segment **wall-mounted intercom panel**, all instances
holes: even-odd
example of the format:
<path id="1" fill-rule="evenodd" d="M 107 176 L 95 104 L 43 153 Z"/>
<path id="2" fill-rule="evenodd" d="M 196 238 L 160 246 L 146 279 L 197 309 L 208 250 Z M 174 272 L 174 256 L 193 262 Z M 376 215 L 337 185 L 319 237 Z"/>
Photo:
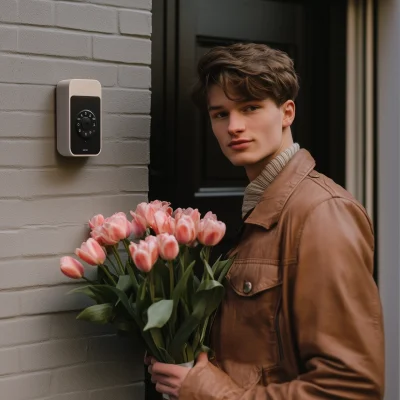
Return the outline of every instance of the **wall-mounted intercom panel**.
<path id="1" fill-rule="evenodd" d="M 77 157 L 98 156 L 101 150 L 102 138 L 101 130 L 102 90 L 100 82 L 96 80 L 84 79 L 72 79 L 59 82 L 56 90 L 57 150 L 61 155 L 69 157 Z"/>

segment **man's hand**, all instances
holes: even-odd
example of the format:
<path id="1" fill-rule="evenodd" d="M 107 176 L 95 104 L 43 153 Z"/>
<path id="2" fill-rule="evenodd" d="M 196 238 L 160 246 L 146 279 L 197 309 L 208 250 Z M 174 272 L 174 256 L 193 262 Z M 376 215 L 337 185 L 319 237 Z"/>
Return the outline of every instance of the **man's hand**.
<path id="1" fill-rule="evenodd" d="M 151 380 L 156 386 L 156 390 L 161 393 L 169 395 L 171 400 L 175 400 L 179 398 L 180 389 L 184 381 L 190 370 L 189 368 L 176 365 L 157 362 L 153 357 L 146 356 L 144 361 L 147 366 L 148 364 L 148 371 L 152 376 Z M 204 367 L 208 361 L 207 353 L 201 353 L 198 357 L 194 368 Z"/>

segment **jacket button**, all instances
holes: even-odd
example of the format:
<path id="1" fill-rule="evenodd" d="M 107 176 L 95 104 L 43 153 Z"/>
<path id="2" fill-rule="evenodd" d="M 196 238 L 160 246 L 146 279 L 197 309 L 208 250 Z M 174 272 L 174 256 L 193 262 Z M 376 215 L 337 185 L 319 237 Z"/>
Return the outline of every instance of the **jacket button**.
<path id="1" fill-rule="evenodd" d="M 252 283 L 247 281 L 246 281 L 243 286 L 243 292 L 246 294 L 250 293 L 252 289 Z"/>

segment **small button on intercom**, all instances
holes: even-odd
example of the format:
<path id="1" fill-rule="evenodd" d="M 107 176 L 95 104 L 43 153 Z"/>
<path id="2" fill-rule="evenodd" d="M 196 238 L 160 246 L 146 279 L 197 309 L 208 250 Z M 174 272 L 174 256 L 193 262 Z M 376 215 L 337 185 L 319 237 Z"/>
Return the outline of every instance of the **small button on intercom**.
<path id="1" fill-rule="evenodd" d="M 102 98 L 101 94 L 101 85 L 99 81 L 86 79 L 73 79 L 62 81 L 58 83 L 56 96 L 57 106 L 57 151 L 64 156 L 76 157 L 87 156 L 95 156 L 99 154 L 101 150 L 101 102 Z"/>

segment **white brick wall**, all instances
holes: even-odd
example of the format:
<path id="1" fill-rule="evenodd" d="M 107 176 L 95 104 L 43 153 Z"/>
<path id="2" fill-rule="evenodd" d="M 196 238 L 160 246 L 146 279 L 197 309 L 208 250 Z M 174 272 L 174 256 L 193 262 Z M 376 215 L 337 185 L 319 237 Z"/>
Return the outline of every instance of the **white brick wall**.
<path id="1" fill-rule="evenodd" d="M 142 351 L 139 344 L 116 336 L 111 327 L 95 325 L 76 320 L 77 311 L 89 303 L 86 297 L 65 295 L 77 285 L 59 273 L 59 257 L 70 253 L 86 239 L 88 233 L 86 222 L 94 213 L 110 214 L 117 211 L 130 212 L 139 202 L 147 200 L 150 126 L 151 42 L 151 0 L 0 0 L 0 357 L 0 398 L 6 400 L 139 400 L 144 398 Z M 103 150 L 100 156 L 86 160 L 66 159 L 56 154 L 54 104 L 55 86 L 59 80 L 71 78 L 97 78 L 103 85 Z"/>

